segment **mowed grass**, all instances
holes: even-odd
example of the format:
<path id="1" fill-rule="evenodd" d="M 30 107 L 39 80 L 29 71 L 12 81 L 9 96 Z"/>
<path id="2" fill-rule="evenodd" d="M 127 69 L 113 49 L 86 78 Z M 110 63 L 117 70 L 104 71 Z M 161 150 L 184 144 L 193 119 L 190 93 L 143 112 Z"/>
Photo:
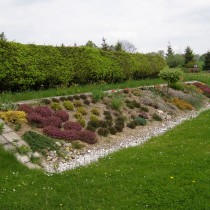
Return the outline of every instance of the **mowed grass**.
<path id="1" fill-rule="evenodd" d="M 198 210 L 205 209 L 210 209 L 210 140 L 209 136 L 210 132 L 210 111 L 206 111 L 197 118 L 186 122 L 169 131 L 163 135 L 152 139 L 140 146 L 122 150 L 112 154 L 91 165 L 62 173 L 62 174 L 47 175 L 41 171 L 33 170 L 28 169 L 16 161 L 11 154 L 7 153 L 0 149 L 0 209 L 37 209 L 49 210 L 58 209 L 129 209 L 159 209 L 163 210 L 170 209 Z"/>

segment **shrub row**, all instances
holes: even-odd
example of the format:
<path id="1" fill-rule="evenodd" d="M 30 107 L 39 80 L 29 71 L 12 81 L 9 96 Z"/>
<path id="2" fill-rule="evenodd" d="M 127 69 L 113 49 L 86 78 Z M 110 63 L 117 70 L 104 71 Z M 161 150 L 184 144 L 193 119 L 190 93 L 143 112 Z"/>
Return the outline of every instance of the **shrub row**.
<path id="1" fill-rule="evenodd" d="M 156 76 L 159 72 L 166 65 L 164 59 L 157 54 L 143 54 L 137 53 L 133 54 L 122 52 L 104 51 L 100 49 L 85 47 L 77 47 L 51 46 L 28 44 L 22 44 L 14 42 L 9 42 L 0 40 L 0 69 L 1 73 L 0 78 L 0 88 L 2 91 L 9 90 L 13 91 L 54 87 L 60 85 L 70 85 L 73 83 L 82 84 L 86 84 L 94 82 L 104 81 L 109 83 L 122 81 L 131 78 L 137 79 L 142 78 Z"/>

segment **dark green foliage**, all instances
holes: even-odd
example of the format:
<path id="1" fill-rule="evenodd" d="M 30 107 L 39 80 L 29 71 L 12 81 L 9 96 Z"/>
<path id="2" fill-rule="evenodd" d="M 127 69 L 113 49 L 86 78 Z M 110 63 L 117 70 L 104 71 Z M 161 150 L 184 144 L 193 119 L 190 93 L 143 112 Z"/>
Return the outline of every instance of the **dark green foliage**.
<path id="1" fill-rule="evenodd" d="M 162 119 L 158 114 L 154 113 L 152 116 L 152 118 L 156 121 L 162 121 Z"/>
<path id="2" fill-rule="evenodd" d="M 54 102 L 55 102 L 59 103 L 59 99 L 57 98 L 54 98 L 50 99 Z"/>
<path id="3" fill-rule="evenodd" d="M 61 97 L 60 98 L 61 101 L 66 101 L 67 99 L 68 98 L 63 96 Z"/>
<path id="4" fill-rule="evenodd" d="M 116 128 L 117 127 L 110 127 L 108 128 L 110 133 L 110 134 L 114 135 L 118 132 Z"/>
<path id="5" fill-rule="evenodd" d="M 100 122 L 99 120 L 99 126 L 102 128 L 107 128 L 108 126 L 108 122 L 106 121 L 101 120 Z"/>
<path id="6" fill-rule="evenodd" d="M 171 68 L 182 67 L 184 65 L 185 61 L 184 56 L 180 54 L 176 54 L 174 55 L 170 55 L 170 56 L 166 58 L 166 62 L 169 67 Z"/>
<path id="7" fill-rule="evenodd" d="M 134 120 L 137 126 L 138 125 L 144 126 L 148 123 L 147 122 L 144 118 L 140 117 L 136 117 L 135 119 L 134 117 Z"/>
<path id="8" fill-rule="evenodd" d="M 80 98 L 80 96 L 79 95 L 75 95 L 72 97 L 76 100 L 79 100 Z"/>
<path id="9" fill-rule="evenodd" d="M 90 101 L 86 99 L 85 101 L 84 99 L 84 104 L 89 105 L 90 103 Z"/>
<path id="10" fill-rule="evenodd" d="M 146 107 L 141 107 L 140 110 L 144 112 L 149 112 L 149 109 Z"/>
<path id="11" fill-rule="evenodd" d="M 210 51 L 208 51 L 205 55 L 205 56 L 204 59 L 205 57 L 204 63 L 203 70 L 210 70 Z"/>
<path id="12" fill-rule="evenodd" d="M 73 96 L 69 96 L 66 98 L 70 101 L 73 101 L 74 100 Z"/>
<path id="13" fill-rule="evenodd" d="M 42 103 L 47 105 L 51 103 L 51 100 L 49 99 L 42 99 L 41 102 Z"/>
<path id="14" fill-rule="evenodd" d="M 86 98 L 87 100 L 87 96 L 85 94 L 81 94 L 80 97 L 80 98 L 85 100 Z"/>
<path id="15" fill-rule="evenodd" d="M 97 48 L 85 47 L 68 47 L 64 46 L 58 47 L 29 44 L 23 44 L 1 40 L 0 41 L 0 72 L 0 87 L 1 91 L 8 90 L 12 91 L 33 89 L 37 90 L 60 86 L 68 86 L 72 84 L 85 84 L 102 81 L 110 83 L 118 82 L 126 80 L 132 77 L 136 79 L 149 77 L 157 75 L 162 68 L 166 65 L 164 60 L 160 55 L 146 54 L 146 55 L 138 53 L 133 54 L 120 51 L 105 51 Z"/>
<path id="16" fill-rule="evenodd" d="M 194 60 L 194 55 L 192 49 L 188 46 L 185 50 L 184 59 L 185 57 L 185 63 L 186 67 L 191 68 L 189 67 L 193 67 L 194 63 L 195 65 Z"/>
<path id="17" fill-rule="evenodd" d="M 97 132 L 98 134 L 102 136 L 107 137 L 109 133 L 109 129 L 107 128 L 99 128 Z"/>
<path id="18" fill-rule="evenodd" d="M 124 127 L 124 124 L 123 126 L 119 124 L 116 124 L 114 127 L 114 129 L 115 127 L 118 132 L 122 132 Z"/>
<path id="19" fill-rule="evenodd" d="M 43 154 L 45 154 L 45 150 L 49 150 L 47 151 L 53 150 L 58 151 L 59 149 L 60 148 L 56 145 L 54 140 L 50 138 L 32 131 L 28 131 L 23 135 L 23 139 L 29 144 L 31 149 L 33 152 L 37 151 Z"/>
<path id="20" fill-rule="evenodd" d="M 127 127 L 132 128 L 130 129 L 134 129 L 137 125 L 135 121 L 130 121 L 132 122 L 127 123 Z"/>
<path id="21" fill-rule="evenodd" d="M 95 126 L 95 121 L 93 124 L 92 121 L 89 121 L 87 124 L 87 128 L 86 126 L 87 129 L 92 131 L 96 131 L 96 129 L 97 125 L 95 128 L 94 124 Z"/>

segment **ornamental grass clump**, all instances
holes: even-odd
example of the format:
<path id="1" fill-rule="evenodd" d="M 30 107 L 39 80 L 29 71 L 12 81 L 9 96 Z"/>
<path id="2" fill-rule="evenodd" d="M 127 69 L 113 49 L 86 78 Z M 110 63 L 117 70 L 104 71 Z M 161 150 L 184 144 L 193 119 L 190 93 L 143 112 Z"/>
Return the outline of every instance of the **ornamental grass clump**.
<path id="1" fill-rule="evenodd" d="M 73 130 L 65 130 L 61 131 L 62 135 L 62 139 L 69 141 L 78 140 L 80 138 L 79 131 L 77 130 L 71 129 Z"/>
<path id="2" fill-rule="evenodd" d="M 69 101 L 65 101 L 64 100 L 63 105 L 66 110 L 70 110 L 70 111 L 74 109 L 74 107 L 73 103 L 72 103 Z"/>
<path id="3" fill-rule="evenodd" d="M 63 122 L 65 122 L 69 120 L 69 115 L 66 111 L 62 110 L 58 110 L 54 112 L 53 116 L 60 118 L 62 121 Z"/>
<path id="4" fill-rule="evenodd" d="M 96 89 L 92 91 L 92 98 L 95 102 L 103 99 L 105 95 L 105 92 L 102 90 Z"/>
<path id="5" fill-rule="evenodd" d="M 117 98 L 113 98 L 111 101 L 111 105 L 112 109 L 119 111 L 120 111 L 121 108 L 123 104 L 122 98 L 118 97 Z"/>

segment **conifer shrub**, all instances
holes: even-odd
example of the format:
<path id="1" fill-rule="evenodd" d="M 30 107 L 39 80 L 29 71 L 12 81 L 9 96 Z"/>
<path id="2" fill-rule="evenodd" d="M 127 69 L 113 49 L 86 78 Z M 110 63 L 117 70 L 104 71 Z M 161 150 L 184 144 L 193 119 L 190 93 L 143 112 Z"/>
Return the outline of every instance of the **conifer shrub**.
<path id="1" fill-rule="evenodd" d="M 150 110 L 146 107 L 144 106 L 139 109 L 142 111 L 148 113 L 149 111 Z"/>
<path id="2" fill-rule="evenodd" d="M 74 108 L 73 102 L 72 104 L 70 101 L 65 101 L 64 100 L 63 105 L 66 110 L 73 110 Z"/>
<path id="3" fill-rule="evenodd" d="M 57 110 L 61 110 L 62 108 L 59 102 L 55 102 L 51 103 L 50 107 L 55 111 Z"/>
<path id="4" fill-rule="evenodd" d="M 62 121 L 63 122 L 64 122 L 68 121 L 69 117 L 69 115 L 66 111 L 62 110 L 58 110 L 54 112 L 53 116 L 60 118 Z"/>
<path id="5" fill-rule="evenodd" d="M 76 112 L 75 114 L 74 112 L 74 116 L 76 119 L 83 118 L 83 116 L 80 112 Z"/>
<path id="6" fill-rule="evenodd" d="M 93 121 L 99 121 L 99 117 L 97 115 L 91 114 L 90 116 L 90 120 Z"/>
<path id="7" fill-rule="evenodd" d="M 77 100 L 73 101 L 74 106 L 77 107 L 82 107 L 82 105 L 81 101 Z"/>
<path id="8" fill-rule="evenodd" d="M 77 119 L 77 122 L 83 127 L 87 126 L 86 125 L 86 122 L 84 118 L 82 117 L 81 117 Z"/>
<path id="9" fill-rule="evenodd" d="M 102 128 L 107 128 L 108 126 L 108 122 L 103 120 L 100 120 L 99 122 L 99 126 Z"/>
<path id="10" fill-rule="evenodd" d="M 62 95 L 59 99 L 62 101 L 64 101 L 68 100 L 67 97 L 63 96 Z"/>
<path id="11" fill-rule="evenodd" d="M 124 125 L 117 124 L 113 127 L 119 132 L 122 132 L 124 127 Z"/>
<path id="12" fill-rule="evenodd" d="M 67 121 L 69 122 L 65 122 L 63 126 L 64 129 L 67 130 L 72 130 L 73 129 L 74 130 L 81 131 L 83 127 L 77 122 Z"/>
<path id="13" fill-rule="evenodd" d="M 88 130 L 83 130 L 85 131 L 81 131 L 79 134 L 79 138 L 80 140 L 89 144 L 95 144 L 97 141 L 97 137 L 95 133 L 95 132 Z"/>
<path id="14" fill-rule="evenodd" d="M 88 125 L 90 125 L 95 128 L 98 128 L 100 125 L 100 121 L 98 120 L 90 120 L 88 123 Z"/>
<path id="15" fill-rule="evenodd" d="M 96 132 L 94 131 L 96 131 L 96 127 L 94 126 L 93 125 L 90 120 L 87 124 L 87 125 L 86 129 L 89 130 Z"/>
<path id="16" fill-rule="evenodd" d="M 123 104 L 122 99 L 123 98 L 117 97 L 115 99 L 114 97 L 111 101 L 111 105 L 112 109 L 119 111 L 121 108 Z"/>
<path id="17" fill-rule="evenodd" d="M 147 124 L 147 120 L 146 122 L 145 118 L 140 117 L 136 117 L 135 116 L 134 121 L 136 124 L 137 125 L 145 126 Z"/>
<path id="18" fill-rule="evenodd" d="M 107 137 L 109 133 L 109 129 L 107 128 L 99 128 L 97 132 L 98 134 L 102 136 Z"/>

